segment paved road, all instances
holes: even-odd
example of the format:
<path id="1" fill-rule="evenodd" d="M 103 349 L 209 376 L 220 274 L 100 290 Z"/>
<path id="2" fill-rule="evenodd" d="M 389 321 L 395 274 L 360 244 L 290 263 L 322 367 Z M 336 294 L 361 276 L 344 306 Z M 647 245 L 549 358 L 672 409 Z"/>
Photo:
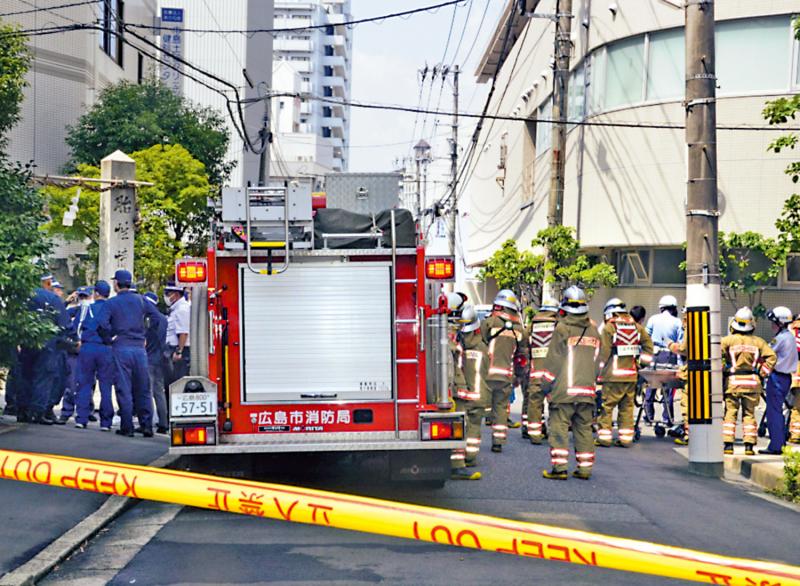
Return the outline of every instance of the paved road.
<path id="1" fill-rule="evenodd" d="M 106 499 L 106 495 L 0 479 L 0 567 L 0 575 L 15 569 L 100 507 Z M 72 425 L 56 426 L 22 425 L 12 430 L 4 423 L 0 428 L 8 432 L 0 434 L 0 449 L 66 455 L 139 464 L 149 464 L 167 451 L 166 436 L 144 439 L 139 436 L 133 439 L 100 432 L 96 424 L 85 430 L 75 429 Z M 13 418 L 0 418 L 9 423 Z"/>
<path id="2" fill-rule="evenodd" d="M 561 564 L 308 526 L 149 503 L 143 503 L 119 519 L 107 533 L 51 574 L 48 583 L 177 584 L 363 584 L 381 582 L 396 584 L 609 584 L 675 584 L 679 581 Z M 649 540 L 732 555 L 797 563 L 798 511 L 755 496 L 735 484 L 690 476 L 686 471 L 686 460 L 666 441 L 647 436 L 632 450 L 613 448 L 600 451 L 593 481 L 552 482 L 541 479 L 541 469 L 547 466 L 547 448 L 529 446 L 513 430 L 510 444 L 502 454 L 481 453 L 486 478 L 479 482 L 450 483 L 441 490 L 371 486 L 351 476 L 344 485 L 317 478 L 313 484 L 382 497 Z M 270 479 L 279 481 L 285 476 L 276 470 Z"/>

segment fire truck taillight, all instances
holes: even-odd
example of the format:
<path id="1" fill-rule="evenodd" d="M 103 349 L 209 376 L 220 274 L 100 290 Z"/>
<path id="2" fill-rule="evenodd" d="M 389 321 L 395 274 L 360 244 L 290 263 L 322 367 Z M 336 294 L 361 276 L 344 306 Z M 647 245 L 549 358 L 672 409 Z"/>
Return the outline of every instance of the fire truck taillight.
<path id="1" fill-rule="evenodd" d="M 464 429 L 463 420 L 459 419 L 435 419 L 431 420 L 424 420 L 421 425 L 421 440 L 459 440 L 464 438 Z"/>
<path id="2" fill-rule="evenodd" d="M 426 277 L 431 280 L 453 280 L 455 276 L 455 263 L 453 258 L 433 258 L 429 259 L 426 259 Z"/>
<path id="3" fill-rule="evenodd" d="M 215 444 L 215 429 L 213 426 L 204 425 L 200 426 L 176 426 L 172 428 L 172 446 L 207 445 L 211 445 Z"/>
<path id="4" fill-rule="evenodd" d="M 179 261 L 176 265 L 176 281 L 179 283 L 202 283 L 206 281 L 207 276 L 206 263 L 202 261 L 191 260 L 193 261 Z"/>

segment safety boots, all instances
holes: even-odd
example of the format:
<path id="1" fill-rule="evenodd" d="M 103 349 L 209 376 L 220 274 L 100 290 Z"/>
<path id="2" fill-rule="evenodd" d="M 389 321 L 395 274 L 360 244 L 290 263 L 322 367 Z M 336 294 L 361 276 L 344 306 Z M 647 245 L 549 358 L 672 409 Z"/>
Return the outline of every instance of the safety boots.
<path id="1" fill-rule="evenodd" d="M 576 478 L 584 480 L 589 480 L 591 477 L 591 473 L 588 473 L 582 472 L 578 470 L 574 470 L 572 475 Z"/>
<path id="2" fill-rule="evenodd" d="M 752 456 L 750 455 L 755 455 L 754 446 L 753 444 L 749 443 L 745 443 L 745 455 Z"/>
<path id="3" fill-rule="evenodd" d="M 733 443 L 727 443 L 727 441 L 724 445 L 723 453 L 726 455 L 733 455 L 734 453 L 734 448 Z"/>
<path id="4" fill-rule="evenodd" d="M 542 474 L 545 479 L 558 480 L 568 480 L 568 475 L 567 471 L 543 470 Z"/>
<path id="5" fill-rule="evenodd" d="M 451 470 L 451 480 L 480 480 L 482 476 L 481 472 L 477 471 L 470 471 L 464 468 L 459 468 Z"/>

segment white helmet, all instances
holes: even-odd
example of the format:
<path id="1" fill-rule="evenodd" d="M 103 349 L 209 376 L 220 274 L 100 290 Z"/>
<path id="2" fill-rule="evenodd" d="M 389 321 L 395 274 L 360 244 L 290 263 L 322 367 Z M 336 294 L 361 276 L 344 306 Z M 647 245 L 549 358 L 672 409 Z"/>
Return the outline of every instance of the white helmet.
<path id="1" fill-rule="evenodd" d="M 586 314 L 588 311 L 588 307 L 585 293 L 580 287 L 574 286 L 570 286 L 564 293 L 561 303 L 560 309 L 568 313 L 575 314 Z"/>
<path id="2" fill-rule="evenodd" d="M 545 298 L 542 302 L 539 308 L 539 311 L 557 312 L 559 308 L 558 302 L 551 298 Z"/>
<path id="3" fill-rule="evenodd" d="M 792 322 L 793 318 L 791 310 L 784 306 L 779 306 L 774 308 L 767 313 L 767 318 L 774 323 L 781 327 L 788 325 Z"/>
<path id="4" fill-rule="evenodd" d="M 678 304 L 677 300 L 674 296 L 670 295 L 666 295 L 661 297 L 659 301 L 659 310 L 663 310 L 663 309 L 672 307 L 677 308 Z"/>
<path id="5" fill-rule="evenodd" d="M 614 297 L 616 298 L 609 299 L 606 304 L 603 311 L 604 315 L 608 316 L 611 314 L 620 313 L 626 311 L 626 305 L 621 299 Z"/>
<path id="6" fill-rule="evenodd" d="M 730 325 L 731 330 L 743 333 L 752 332 L 755 328 L 755 324 L 753 314 L 751 309 L 747 307 L 741 307 L 736 313 Z"/>
<path id="7" fill-rule="evenodd" d="M 462 310 L 467 300 L 467 296 L 465 294 L 457 292 L 446 293 L 447 307 L 448 311 L 453 312 L 457 312 Z"/>
<path id="8" fill-rule="evenodd" d="M 459 322 L 463 324 L 462 331 L 466 333 L 474 332 L 480 328 L 480 321 L 476 312 L 473 306 L 468 304 L 464 308 L 461 313 L 461 317 Z"/>
<path id="9" fill-rule="evenodd" d="M 493 305 L 507 308 L 517 312 L 519 311 L 519 302 L 515 293 L 508 289 L 503 289 L 498 293 L 493 302 Z"/>

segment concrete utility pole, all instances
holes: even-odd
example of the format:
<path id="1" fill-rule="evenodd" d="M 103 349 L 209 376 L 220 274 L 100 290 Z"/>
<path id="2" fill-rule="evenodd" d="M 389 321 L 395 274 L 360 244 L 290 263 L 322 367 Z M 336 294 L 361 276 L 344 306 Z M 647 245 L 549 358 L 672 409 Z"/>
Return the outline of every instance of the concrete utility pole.
<path id="1" fill-rule="evenodd" d="M 548 205 L 548 228 L 563 225 L 563 204 L 565 173 L 566 130 L 568 101 L 568 84 L 570 60 L 572 49 L 571 33 L 572 11 L 572 0 L 557 0 L 555 20 L 555 65 L 553 75 L 553 100 L 552 113 L 553 125 L 551 155 L 551 178 Z M 546 273 L 543 288 L 543 299 L 556 297 L 553 284 L 546 281 L 552 276 Z M 546 258 L 549 251 L 545 251 Z"/>
<path id="2" fill-rule="evenodd" d="M 719 477 L 723 476 L 722 429 L 722 367 L 720 349 L 721 328 L 720 307 L 720 284 L 718 246 L 718 216 L 716 134 L 714 5 L 713 0 L 688 0 L 685 7 L 686 39 L 686 137 L 688 149 L 687 221 L 687 279 L 686 302 L 687 309 L 688 379 L 687 389 L 689 404 L 688 420 L 690 425 L 689 470 L 700 475 Z"/>
<path id="3" fill-rule="evenodd" d="M 100 205 L 100 233 L 98 279 L 109 280 L 117 269 L 126 269 L 133 274 L 134 262 L 134 226 L 137 213 L 136 194 L 134 185 L 120 186 L 115 185 L 101 192 Z M 101 160 L 101 176 L 102 180 L 135 181 L 136 163 L 122 151 L 118 150 Z"/>
<path id="4" fill-rule="evenodd" d="M 456 241 L 457 219 L 458 212 L 457 205 L 458 156 L 459 101 L 459 79 L 460 69 L 458 65 L 455 65 L 452 71 L 453 77 L 453 86 L 454 110 L 452 128 L 451 151 L 451 210 L 448 215 L 449 253 L 455 257 L 456 252 Z"/>

